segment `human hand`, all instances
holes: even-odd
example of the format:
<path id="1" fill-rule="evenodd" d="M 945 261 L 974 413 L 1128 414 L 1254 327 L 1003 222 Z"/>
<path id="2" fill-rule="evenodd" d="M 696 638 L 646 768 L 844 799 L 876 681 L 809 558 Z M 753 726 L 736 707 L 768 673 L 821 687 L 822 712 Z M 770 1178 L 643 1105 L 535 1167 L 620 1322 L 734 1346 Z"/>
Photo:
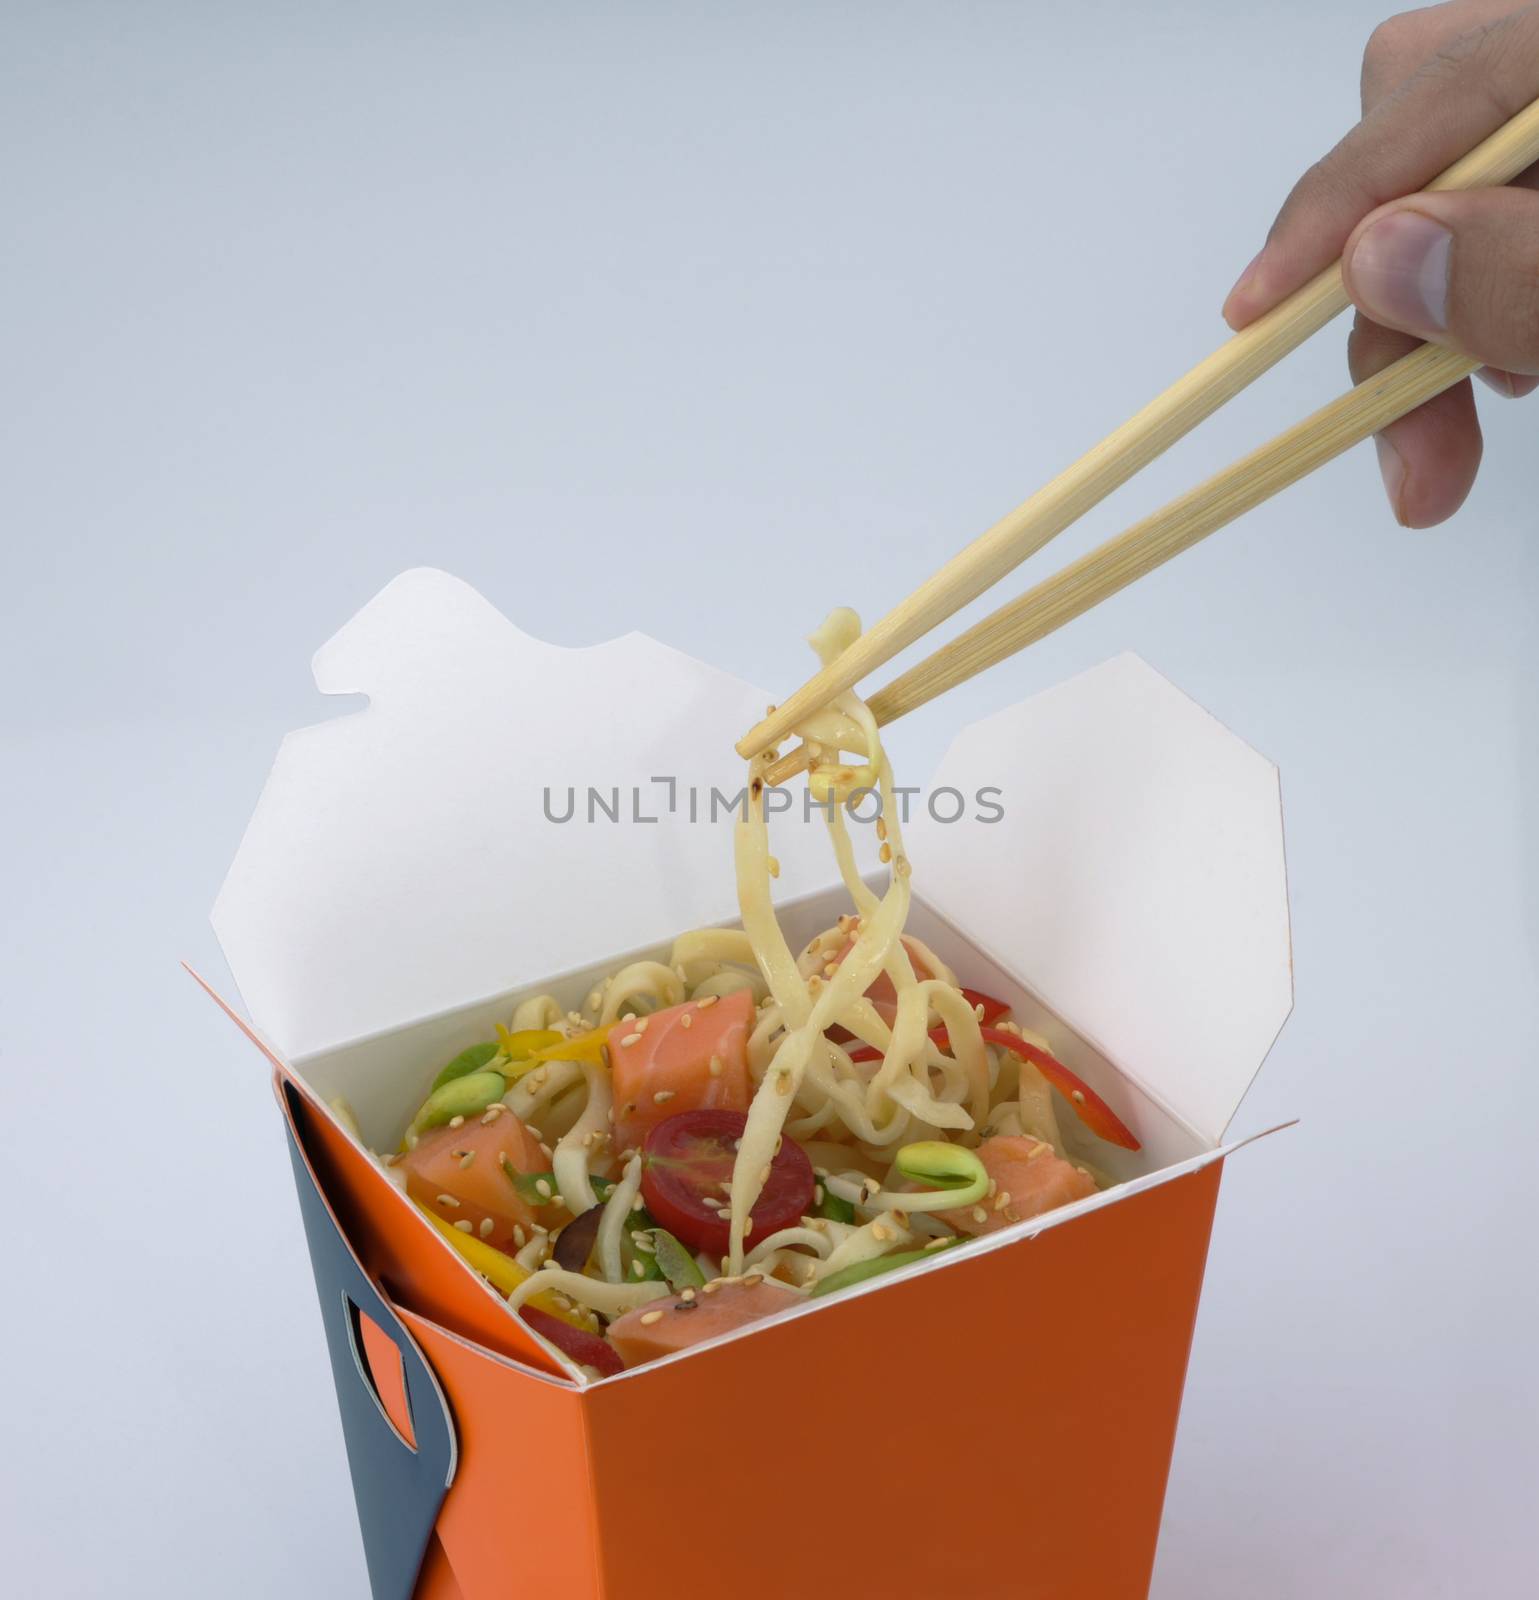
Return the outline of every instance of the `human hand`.
<path id="1" fill-rule="evenodd" d="M 1415 192 L 1539 95 L 1539 5 L 1516 6 L 1513 0 L 1454 0 L 1391 18 L 1370 37 L 1362 69 L 1362 121 L 1294 186 L 1259 253 L 1224 303 L 1224 317 L 1238 330 L 1272 307 L 1341 255 L 1346 289 L 1359 310 L 1347 349 L 1353 382 L 1363 382 L 1428 339 L 1486 363 L 1479 375 L 1500 395 L 1521 398 L 1539 384 L 1539 166 L 1505 188 L 1432 194 Z M 1397 519 L 1407 527 L 1430 527 L 1457 512 L 1473 485 L 1483 449 L 1471 385 L 1467 380 L 1393 424 L 1376 441 L 1387 492 Z"/>

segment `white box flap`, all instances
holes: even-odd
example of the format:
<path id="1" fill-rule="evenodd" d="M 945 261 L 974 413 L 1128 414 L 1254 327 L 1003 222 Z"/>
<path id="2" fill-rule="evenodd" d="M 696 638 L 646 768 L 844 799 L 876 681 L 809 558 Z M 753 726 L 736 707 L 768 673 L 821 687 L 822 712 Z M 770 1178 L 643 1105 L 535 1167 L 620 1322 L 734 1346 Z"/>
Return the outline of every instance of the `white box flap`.
<path id="1" fill-rule="evenodd" d="M 316 654 L 313 671 L 323 693 L 366 693 L 368 708 L 287 735 L 213 912 L 214 927 L 253 1019 L 290 1059 L 587 965 L 597 951 L 646 946 L 694 926 L 736 918 L 728 807 L 711 820 L 711 788 L 734 794 L 746 777 L 731 744 L 765 712 L 766 693 L 637 633 L 582 650 L 557 647 L 523 634 L 469 586 L 441 572 L 420 568 L 394 579 Z M 829 876 L 821 832 L 797 827 L 777 841 L 787 894 Z M 589 786 L 619 806 L 619 821 L 585 805 Z"/>
<path id="2" fill-rule="evenodd" d="M 938 825 L 925 811 L 908 830 L 915 875 L 931 904 L 970 935 L 1086 1039 L 1208 1141 L 1218 1143 L 1292 1006 L 1292 972 L 1279 783 L 1275 767 L 1136 656 L 1127 653 L 963 730 L 945 755 L 934 782 L 969 795 L 990 784 L 1000 790 L 1001 820 Z"/>

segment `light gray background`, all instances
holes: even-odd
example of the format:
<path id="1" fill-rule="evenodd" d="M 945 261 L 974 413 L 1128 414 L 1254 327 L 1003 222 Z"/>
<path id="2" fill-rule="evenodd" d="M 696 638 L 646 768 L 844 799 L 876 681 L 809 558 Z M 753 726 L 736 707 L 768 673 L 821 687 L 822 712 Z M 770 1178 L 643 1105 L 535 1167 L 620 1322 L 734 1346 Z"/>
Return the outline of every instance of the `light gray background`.
<path id="1" fill-rule="evenodd" d="M 0 803 L 7 1169 L 2 1530 L 8 1590 L 63 1596 L 363 1594 L 364 1575 L 312 1284 L 265 1068 L 177 969 L 181 956 L 222 973 L 205 916 L 282 732 L 327 713 L 307 679 L 309 652 L 396 570 L 426 561 L 464 575 L 524 624 L 577 644 L 634 626 L 773 687 L 804 675 L 803 633 L 836 601 L 879 614 L 944 557 L 1205 353 L 1223 335 L 1216 309 L 1288 184 L 1354 117 L 1357 61 L 1377 4 L 681 6 L 11 4 L 0 35 L 0 160 L 5 176 Z M 1295 917 L 1298 1008 L 1238 1126 L 1305 1120 L 1232 1164 L 1226 1179 L 1157 1569 L 1159 1598 L 1515 1595 L 1536 1574 L 1535 1133 L 1539 1088 L 1535 409 L 1488 403 L 1489 464 L 1462 519 L 1433 535 L 1395 528 L 1364 449 L 893 736 L 904 770 L 926 771 L 953 724 L 1131 646 L 1281 764 Z M 1059 543 L 1062 559 L 1304 413 L 1345 382 L 1333 330 Z"/>

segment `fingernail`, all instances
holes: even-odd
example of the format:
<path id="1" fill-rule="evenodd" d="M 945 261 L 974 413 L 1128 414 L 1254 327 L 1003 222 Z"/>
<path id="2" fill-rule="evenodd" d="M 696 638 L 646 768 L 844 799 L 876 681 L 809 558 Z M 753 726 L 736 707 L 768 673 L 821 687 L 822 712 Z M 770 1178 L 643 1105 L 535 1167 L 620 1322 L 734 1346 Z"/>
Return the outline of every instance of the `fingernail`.
<path id="1" fill-rule="evenodd" d="M 1475 374 L 1491 389 L 1504 398 L 1516 399 L 1525 398 L 1539 386 L 1539 379 L 1529 375 L 1517 374 L 1497 368 L 1481 367 Z"/>
<path id="2" fill-rule="evenodd" d="M 1375 435 L 1375 444 L 1384 487 L 1396 519 L 1404 525 L 1405 520 L 1401 511 L 1401 497 L 1406 477 L 1405 463 L 1393 444 L 1382 435 Z"/>
<path id="3" fill-rule="evenodd" d="M 1448 230 L 1417 211 L 1403 210 L 1389 213 L 1369 227 L 1357 243 L 1348 262 L 1348 285 L 1361 308 L 1376 321 L 1407 331 L 1436 332 L 1446 329 L 1449 269 L 1452 235 Z"/>
<path id="4" fill-rule="evenodd" d="M 1240 274 L 1225 299 L 1222 310 L 1223 316 L 1228 320 L 1233 312 L 1241 309 L 1247 292 L 1252 286 L 1256 276 L 1257 269 L 1265 252 L 1264 249 L 1256 254 Z"/>

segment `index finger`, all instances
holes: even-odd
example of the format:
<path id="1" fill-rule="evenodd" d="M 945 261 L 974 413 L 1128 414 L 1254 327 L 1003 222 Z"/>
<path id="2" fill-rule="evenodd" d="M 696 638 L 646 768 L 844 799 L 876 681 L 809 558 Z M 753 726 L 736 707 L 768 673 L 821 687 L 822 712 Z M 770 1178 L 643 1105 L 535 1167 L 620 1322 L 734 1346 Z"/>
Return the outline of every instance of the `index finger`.
<path id="1" fill-rule="evenodd" d="M 1304 175 L 1285 202 L 1263 248 L 1229 296 L 1222 313 L 1233 328 L 1241 328 L 1285 298 L 1338 258 L 1355 225 L 1368 213 L 1388 201 L 1416 192 L 1539 95 L 1539 6 L 1531 6 L 1460 36 L 1417 69 L 1406 81 L 1377 104 L 1335 148 Z"/>

